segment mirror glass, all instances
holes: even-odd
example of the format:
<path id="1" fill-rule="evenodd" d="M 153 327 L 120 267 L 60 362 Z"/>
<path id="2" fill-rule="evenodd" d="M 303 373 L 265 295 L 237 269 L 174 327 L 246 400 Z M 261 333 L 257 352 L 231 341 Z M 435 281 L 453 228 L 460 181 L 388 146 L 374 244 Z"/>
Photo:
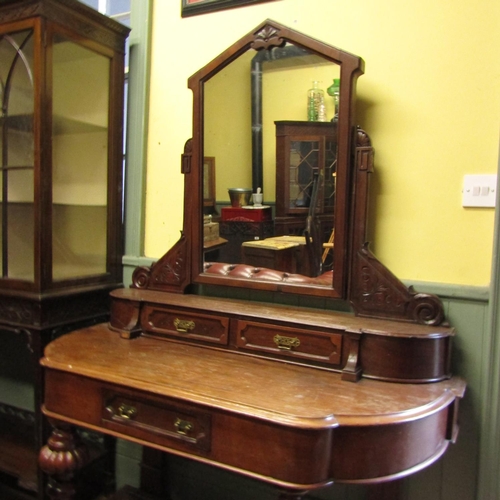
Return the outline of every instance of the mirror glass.
<path id="1" fill-rule="evenodd" d="M 337 153 L 337 121 L 334 82 L 338 85 L 341 66 L 287 42 L 284 47 L 277 47 L 267 50 L 245 52 L 205 82 L 203 89 L 203 136 L 204 264 L 215 262 L 233 264 L 242 263 L 317 279 L 317 283 L 331 288 L 333 264 L 335 185 Z M 314 81 L 323 97 L 313 99 L 317 115 L 311 116 L 311 90 L 314 86 Z M 251 195 L 263 193 L 262 199 Z"/>

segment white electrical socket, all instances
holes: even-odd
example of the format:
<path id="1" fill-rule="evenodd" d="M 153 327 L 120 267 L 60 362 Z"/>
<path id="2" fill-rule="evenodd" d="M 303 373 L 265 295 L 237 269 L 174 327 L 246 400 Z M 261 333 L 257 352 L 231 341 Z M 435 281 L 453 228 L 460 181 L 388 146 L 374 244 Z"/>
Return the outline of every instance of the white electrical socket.
<path id="1" fill-rule="evenodd" d="M 464 178 L 462 202 L 462 207 L 495 207 L 496 202 L 497 180 L 497 174 L 485 174 L 483 175 L 465 175 Z"/>

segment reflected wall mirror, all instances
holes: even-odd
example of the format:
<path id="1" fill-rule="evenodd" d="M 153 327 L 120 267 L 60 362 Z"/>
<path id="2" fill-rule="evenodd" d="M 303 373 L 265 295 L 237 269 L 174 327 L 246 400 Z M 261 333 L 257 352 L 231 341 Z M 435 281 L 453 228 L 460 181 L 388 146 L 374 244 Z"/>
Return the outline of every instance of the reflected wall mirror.
<path id="1" fill-rule="evenodd" d="M 364 64 L 361 58 L 271 21 L 266 20 L 189 78 L 188 85 L 193 93 L 193 136 L 187 141 L 182 159 L 182 171 L 185 176 L 184 224 L 181 239 L 151 268 L 138 268 L 134 275 L 134 287 L 185 293 L 190 285 L 217 285 L 348 300 L 357 315 L 391 318 L 438 325 L 443 319 L 442 305 L 436 297 L 408 289 L 371 253 L 365 240 L 369 176 L 373 168 L 373 151 L 369 136 L 355 124 L 356 79 L 363 73 Z M 325 96 L 316 116 L 309 115 L 309 105 L 322 102 L 309 99 L 313 81 L 319 81 Z M 252 193 L 263 192 L 262 200 L 252 201 Z M 207 175 L 207 158 L 213 166 L 213 175 Z"/>

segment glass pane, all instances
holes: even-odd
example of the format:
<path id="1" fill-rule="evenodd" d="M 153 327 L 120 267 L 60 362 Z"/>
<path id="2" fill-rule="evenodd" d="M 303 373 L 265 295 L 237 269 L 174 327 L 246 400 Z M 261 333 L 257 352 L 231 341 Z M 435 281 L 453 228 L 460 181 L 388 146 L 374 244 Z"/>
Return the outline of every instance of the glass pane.
<path id="1" fill-rule="evenodd" d="M 333 212 L 335 200 L 336 182 L 337 152 L 337 146 L 336 141 L 331 141 L 327 140 L 325 146 L 325 161 L 324 184 L 324 209 L 328 212 Z"/>
<path id="2" fill-rule="evenodd" d="M 108 58 L 62 38 L 54 40 L 53 57 L 53 268 L 53 279 L 57 280 L 106 273 L 107 196 L 108 126 L 109 84 L 110 62 Z"/>
<path id="3" fill-rule="evenodd" d="M 1 188 L 1 249 L 0 256 L 1 260 L 2 276 L 33 281 L 34 277 L 34 150 L 33 123 L 34 97 L 32 71 L 33 63 L 33 44 L 32 29 L 20 32 L 0 36 L 0 95 L 2 107 L 0 120 Z"/>
<path id="4" fill-rule="evenodd" d="M 81 2 L 97 10 L 106 15 L 114 17 L 119 21 L 129 26 L 130 22 L 131 0 L 78 0 Z"/>
<path id="5" fill-rule="evenodd" d="M 83 3 L 97 10 L 98 10 L 99 2 L 99 0 L 79 0 Z"/>
<path id="6" fill-rule="evenodd" d="M 289 208 L 296 208 L 309 207 L 312 195 L 313 181 L 313 173 L 319 169 L 319 141 L 292 141 L 290 152 L 290 175 L 289 198 Z"/>
<path id="7" fill-rule="evenodd" d="M 106 14 L 113 16 L 113 15 L 128 12 L 130 12 L 131 8 L 131 0 L 107 0 L 107 7 Z"/>

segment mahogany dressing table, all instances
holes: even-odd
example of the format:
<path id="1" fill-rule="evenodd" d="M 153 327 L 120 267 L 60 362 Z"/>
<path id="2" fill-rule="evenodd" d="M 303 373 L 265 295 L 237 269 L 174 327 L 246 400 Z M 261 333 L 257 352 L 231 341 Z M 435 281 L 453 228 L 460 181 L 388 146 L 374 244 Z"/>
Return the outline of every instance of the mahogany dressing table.
<path id="1" fill-rule="evenodd" d="M 184 229 L 180 240 L 155 265 L 136 269 L 131 288 L 111 291 L 111 321 L 72 332 L 48 344 L 41 362 L 45 375 L 44 413 L 53 425 L 53 432 L 39 456 L 40 467 L 50 476 L 48 491 L 51 499 L 74 498 L 74 476 L 88 457 L 72 427 L 79 426 L 239 473 L 277 486 L 285 498 L 300 498 L 306 492 L 336 482 L 375 484 L 405 477 L 435 462 L 457 436 L 458 403 L 465 390 L 465 382 L 450 373 L 451 342 L 455 332 L 446 322 L 439 298 L 408 289 L 371 253 L 365 240 L 368 199 L 368 178 L 373 169 L 373 150 L 367 134 L 354 126 L 355 82 L 363 70 L 363 60 L 269 20 L 250 32 L 188 80 L 194 96 L 193 138 L 187 142 L 182 159 L 185 187 Z M 221 109 L 217 77 L 228 78 L 240 62 L 262 71 L 278 62 L 278 71 L 327 71 L 331 78 L 340 77 L 340 104 L 334 128 L 336 140 L 335 161 L 328 175 L 335 176 L 330 225 L 336 229 L 330 264 L 306 276 L 254 265 L 203 261 L 203 156 L 214 156 L 223 169 L 228 147 L 216 149 L 213 109 Z M 262 136 L 253 134 L 254 146 L 253 187 L 261 186 L 268 167 L 262 150 Z M 294 305 L 217 297 L 215 292 L 223 290 L 229 297 L 233 291 L 296 299 Z M 319 243 L 321 231 L 315 232 L 314 210 L 308 210 L 314 243 Z M 278 119 L 299 120 L 288 108 L 281 107 Z M 271 80 L 259 79 L 260 91 L 272 92 Z M 333 304 L 350 304 L 353 313 L 334 311 Z M 299 304 L 322 302 L 329 307 L 306 307 Z M 298 210 L 296 224 L 304 224 L 304 210 Z M 294 165 L 280 162 L 292 177 Z M 308 251 L 317 251 L 318 245 L 308 245 Z M 260 135 L 270 129 L 263 124 Z"/>

